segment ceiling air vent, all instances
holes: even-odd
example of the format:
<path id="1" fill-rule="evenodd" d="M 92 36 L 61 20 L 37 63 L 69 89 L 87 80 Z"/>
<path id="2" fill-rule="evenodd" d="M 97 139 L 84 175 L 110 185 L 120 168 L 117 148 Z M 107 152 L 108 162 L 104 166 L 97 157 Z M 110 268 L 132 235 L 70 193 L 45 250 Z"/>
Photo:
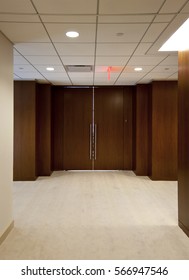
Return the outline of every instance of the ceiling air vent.
<path id="1" fill-rule="evenodd" d="M 65 66 L 65 67 L 68 73 L 69 72 L 78 72 L 76 73 L 80 72 L 78 73 L 85 72 L 92 72 L 93 70 L 93 66 L 91 65 L 69 65 Z"/>

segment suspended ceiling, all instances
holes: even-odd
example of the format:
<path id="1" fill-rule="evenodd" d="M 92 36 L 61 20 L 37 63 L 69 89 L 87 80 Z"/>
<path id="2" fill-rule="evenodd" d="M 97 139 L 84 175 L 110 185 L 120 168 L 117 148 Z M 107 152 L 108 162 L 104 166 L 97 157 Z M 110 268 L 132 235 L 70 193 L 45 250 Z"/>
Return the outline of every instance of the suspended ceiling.
<path id="1" fill-rule="evenodd" d="M 88 0 L 0 0 L 0 30 L 14 45 L 14 80 L 36 80 L 42 83 L 51 83 L 55 85 L 132 85 L 140 83 L 148 83 L 154 80 L 177 80 L 178 76 L 177 52 L 158 53 L 159 48 L 178 28 L 189 16 L 189 1 L 183 0 Z M 91 72 L 69 72 L 67 65 L 88 65 L 93 66 Z M 66 37 L 65 33 L 71 30 L 79 32 L 80 36 L 74 39 Z M 54 72 L 47 72 L 46 67 L 54 67 Z M 134 67 L 142 67 L 143 71 L 135 72 Z M 110 80 L 106 72 L 110 66 Z"/>

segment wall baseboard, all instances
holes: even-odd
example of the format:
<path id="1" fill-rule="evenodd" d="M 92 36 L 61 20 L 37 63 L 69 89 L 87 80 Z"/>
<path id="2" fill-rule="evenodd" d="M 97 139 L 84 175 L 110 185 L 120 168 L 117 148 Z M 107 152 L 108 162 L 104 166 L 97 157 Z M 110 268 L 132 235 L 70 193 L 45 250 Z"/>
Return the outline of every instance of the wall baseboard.
<path id="1" fill-rule="evenodd" d="M 1 237 L 0 235 L 0 246 L 2 244 L 5 239 L 6 239 L 8 235 L 14 227 L 14 221 L 11 222 L 11 223 L 2 235 Z"/>

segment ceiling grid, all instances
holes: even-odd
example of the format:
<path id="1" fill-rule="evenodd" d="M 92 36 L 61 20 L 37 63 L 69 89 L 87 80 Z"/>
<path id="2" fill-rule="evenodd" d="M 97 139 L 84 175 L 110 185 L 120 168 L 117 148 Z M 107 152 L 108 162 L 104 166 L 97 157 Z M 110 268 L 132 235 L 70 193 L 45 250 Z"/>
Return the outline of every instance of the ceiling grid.
<path id="1" fill-rule="evenodd" d="M 140 83 L 148 83 L 154 80 L 178 80 L 178 73 L 177 52 L 157 52 L 163 43 L 172 35 L 189 16 L 189 1 L 182 0 L 79 0 L 0 0 L 0 30 L 14 45 L 14 80 L 36 80 L 42 83 L 50 83 L 56 85 L 134 85 Z M 79 72 L 71 73 L 67 65 L 81 65 L 92 66 L 92 73 Z M 79 31 L 79 38 L 70 38 L 66 37 L 66 31 Z M 134 67 L 142 67 L 142 72 L 136 72 Z M 47 71 L 46 67 L 54 67 L 54 72 Z M 110 79 L 108 79 L 108 71 L 110 71 Z"/>

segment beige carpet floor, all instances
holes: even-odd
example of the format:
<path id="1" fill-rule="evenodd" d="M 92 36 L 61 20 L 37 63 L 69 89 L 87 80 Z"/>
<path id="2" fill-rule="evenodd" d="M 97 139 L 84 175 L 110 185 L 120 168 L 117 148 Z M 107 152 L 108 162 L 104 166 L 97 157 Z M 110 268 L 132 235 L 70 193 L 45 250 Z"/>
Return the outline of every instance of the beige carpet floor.
<path id="1" fill-rule="evenodd" d="M 8 237 L 0 247 L 0 259 L 68 259 L 72 260 L 87 259 L 111 259 L 115 260 L 126 259 L 189 259 L 189 239 L 177 225 L 177 182 L 152 181 L 146 177 L 136 177 L 133 172 L 116 171 L 110 172 L 62 172 L 53 172 L 51 177 L 42 177 L 34 182 L 15 182 L 13 186 L 15 227 Z"/>

